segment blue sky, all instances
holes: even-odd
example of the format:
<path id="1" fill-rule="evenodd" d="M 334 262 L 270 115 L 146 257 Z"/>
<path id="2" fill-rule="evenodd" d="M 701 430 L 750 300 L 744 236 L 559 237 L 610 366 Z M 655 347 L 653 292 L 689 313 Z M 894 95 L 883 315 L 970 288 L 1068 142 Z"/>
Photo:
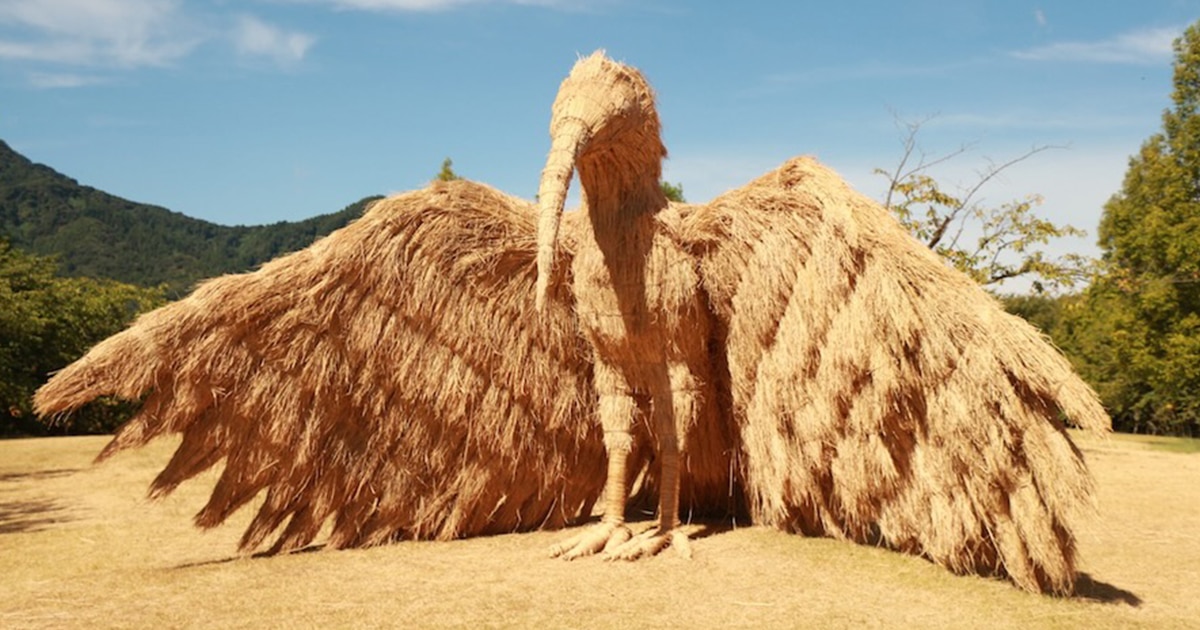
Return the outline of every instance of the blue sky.
<path id="1" fill-rule="evenodd" d="M 1045 197 L 1042 214 L 1089 231 L 1088 238 L 1056 244 L 1055 249 L 1095 254 L 1094 232 L 1105 200 L 1119 189 L 1129 155 L 1160 126 L 1161 111 L 1169 105 L 1172 40 L 1200 16 L 1200 0 L 813 2 L 690 2 L 671 0 L 0 0 L 0 138 L 30 158 L 107 192 L 225 224 L 251 224 L 298 219 L 334 211 L 368 194 L 386 194 L 424 186 L 448 155 L 459 174 L 532 199 L 548 144 L 546 128 L 554 92 L 578 56 L 600 48 L 644 71 L 656 88 L 669 151 L 665 177 L 682 184 L 690 201 L 704 201 L 799 154 L 815 154 L 868 194 L 879 196 L 885 183 L 871 169 L 894 166 L 901 154 L 900 120 L 926 120 L 919 136 L 921 150 L 933 157 L 969 144 L 972 148 L 934 173 L 949 187 L 973 183 L 977 171 L 1041 145 L 1065 145 L 1026 160 L 983 190 L 984 202 L 994 205 L 1037 192 Z"/>

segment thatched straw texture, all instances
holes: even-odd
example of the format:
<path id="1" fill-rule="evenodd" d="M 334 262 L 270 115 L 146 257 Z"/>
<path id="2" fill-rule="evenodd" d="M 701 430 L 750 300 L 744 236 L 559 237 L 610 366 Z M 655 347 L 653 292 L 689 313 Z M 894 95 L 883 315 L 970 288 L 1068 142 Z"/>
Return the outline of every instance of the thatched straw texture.
<path id="1" fill-rule="evenodd" d="M 704 206 L 667 205 L 657 185 L 663 150 L 651 90 L 640 73 L 596 55 L 580 61 L 556 102 L 541 209 L 477 184 L 456 181 L 381 201 L 356 222 L 303 251 L 274 261 L 254 273 L 216 278 L 183 300 L 144 316 L 53 378 L 35 397 L 39 414 L 65 413 L 102 394 L 144 401 L 139 415 L 120 430 L 99 458 L 173 432 L 184 440 L 150 490 L 155 497 L 224 460 L 224 470 L 196 524 L 213 527 L 263 491 L 267 496 L 241 541 L 243 548 L 285 551 L 306 545 L 332 520 L 331 547 L 360 546 L 407 538 L 448 538 L 562 525 L 590 515 L 604 487 L 607 464 L 625 468 L 606 507 L 623 510 L 629 480 L 640 477 L 642 498 L 670 507 L 677 488 L 681 513 L 742 511 L 758 523 L 812 535 L 828 535 L 919 554 L 956 571 L 1006 575 L 1028 591 L 1070 592 L 1075 578 L 1075 523 L 1090 505 L 1091 479 L 1060 419 L 1101 432 L 1110 424 L 1096 397 L 1046 339 L 904 232 L 896 220 L 812 159 L 800 158 Z M 573 173 L 583 185 L 585 211 L 560 219 L 561 205 Z"/>
<path id="2" fill-rule="evenodd" d="M 650 86 L 640 72 L 597 53 L 580 60 L 563 83 L 553 105 L 550 126 L 551 148 L 539 187 L 539 300 L 548 280 L 553 278 L 558 226 L 570 179 L 576 173 L 582 189 L 582 203 L 571 263 L 571 284 L 582 334 L 592 349 L 597 411 L 610 464 L 601 525 L 560 546 L 553 552 L 569 559 L 602 551 L 627 560 L 656 553 L 670 544 L 687 555 L 686 539 L 676 534 L 682 468 L 692 471 L 686 492 L 692 495 L 728 490 L 731 432 L 727 417 L 721 419 L 706 402 L 716 399 L 709 348 L 711 321 L 695 261 L 678 237 L 679 212 L 670 208 L 659 182 L 666 150 L 661 141 L 659 120 Z M 628 493 L 624 472 L 635 423 L 634 409 L 643 410 L 651 436 L 644 452 L 653 454 L 657 478 L 659 526 L 647 539 L 624 543 L 630 532 L 623 526 Z"/>
<path id="3" fill-rule="evenodd" d="M 36 402 L 41 414 L 65 412 L 101 394 L 145 400 L 140 414 L 121 429 L 99 459 L 167 433 L 183 433 L 183 444 L 150 489 L 155 497 L 224 459 L 225 468 L 207 506 L 195 517 L 198 526 L 213 527 L 265 489 L 267 498 L 245 534 L 243 549 L 256 550 L 276 532 L 275 551 L 308 545 L 325 521 L 333 520 L 332 547 L 368 545 L 400 538 L 445 538 L 562 525 L 590 511 L 603 483 L 604 464 L 598 429 L 592 421 L 591 368 L 577 333 L 569 295 L 560 288 L 545 313 L 533 313 L 535 216 L 532 206 L 475 183 L 453 182 L 378 202 L 358 221 L 302 251 L 270 262 L 254 273 L 217 278 L 200 286 L 190 297 L 143 316 L 130 329 L 103 342 L 40 389 Z"/>
<path id="4" fill-rule="evenodd" d="M 1095 394 L 1073 373 L 1067 361 L 1029 324 L 1004 312 L 995 299 L 910 236 L 882 207 L 851 190 L 837 175 L 810 158 L 800 158 L 691 212 L 685 229 L 698 255 L 709 299 L 721 325 L 719 345 L 727 358 L 733 421 L 740 429 L 741 460 L 754 521 L 796 531 L 879 543 L 925 556 L 953 570 L 1007 574 L 1024 589 L 1063 592 L 1071 590 L 1075 575 L 1074 522 L 1090 506 L 1091 478 L 1058 418 L 1097 431 L 1111 425 Z"/>

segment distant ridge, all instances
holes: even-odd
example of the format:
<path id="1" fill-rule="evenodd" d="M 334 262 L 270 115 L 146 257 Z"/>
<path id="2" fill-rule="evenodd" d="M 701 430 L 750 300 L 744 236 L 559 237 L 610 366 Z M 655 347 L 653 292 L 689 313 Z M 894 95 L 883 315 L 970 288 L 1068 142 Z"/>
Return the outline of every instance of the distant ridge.
<path id="1" fill-rule="evenodd" d="M 108 278 L 143 286 L 167 285 L 170 296 L 177 297 L 190 290 L 198 280 L 216 275 L 249 270 L 281 254 L 298 250 L 360 216 L 368 203 L 380 197 L 372 195 L 335 212 L 296 222 L 283 222 L 260 226 L 225 226 L 186 216 L 157 206 L 133 202 L 81 184 L 45 165 L 34 163 L 0 139 L 0 239 L 7 239 L 13 246 L 35 254 L 58 256 L 62 275 Z"/>

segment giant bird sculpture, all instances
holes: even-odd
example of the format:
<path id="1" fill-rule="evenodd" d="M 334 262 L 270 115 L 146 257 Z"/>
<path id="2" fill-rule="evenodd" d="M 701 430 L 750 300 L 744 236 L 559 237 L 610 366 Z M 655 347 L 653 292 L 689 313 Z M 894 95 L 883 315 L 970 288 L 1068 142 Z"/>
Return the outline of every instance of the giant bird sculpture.
<path id="1" fill-rule="evenodd" d="M 212 279 L 184 299 L 147 314 L 56 375 L 35 397 L 40 414 L 62 414 L 105 394 L 141 402 L 139 413 L 119 430 L 98 460 L 165 434 L 181 433 L 181 443 L 149 491 L 156 497 L 223 461 L 223 471 L 195 523 L 210 528 L 265 492 L 240 546 L 286 552 L 310 544 L 327 523 L 332 548 L 560 527 L 587 520 L 602 497 L 603 518 L 552 550 L 567 559 L 595 553 L 630 559 L 688 545 L 678 530 L 679 513 L 738 512 L 760 525 L 881 545 L 928 558 L 954 571 L 1004 575 L 1026 590 L 1070 593 L 1075 577 L 1075 522 L 1091 508 L 1091 477 L 1061 420 L 1102 432 L 1110 423 L 1094 394 L 1042 336 L 912 238 L 883 208 L 852 191 L 833 173 L 810 158 L 799 158 L 705 205 L 668 204 L 659 186 L 664 149 L 651 89 L 639 72 L 596 54 L 579 61 L 563 84 L 552 111 L 550 152 L 539 191 L 539 208 L 476 183 L 449 182 L 379 201 L 356 222 L 303 250 L 268 263 L 255 272 Z M 658 500 L 658 524 L 635 536 L 623 522 L 633 493 Z M 573 173 L 582 187 L 582 212 L 561 213 Z"/>

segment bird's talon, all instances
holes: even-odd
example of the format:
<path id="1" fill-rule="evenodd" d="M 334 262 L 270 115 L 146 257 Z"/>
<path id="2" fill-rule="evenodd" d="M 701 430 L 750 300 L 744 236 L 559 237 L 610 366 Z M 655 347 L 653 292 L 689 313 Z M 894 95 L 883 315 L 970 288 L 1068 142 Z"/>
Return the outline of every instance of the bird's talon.
<path id="1" fill-rule="evenodd" d="M 563 542 L 553 546 L 550 552 L 551 557 L 560 557 L 567 560 L 572 560 L 582 557 L 602 553 L 608 554 L 611 550 L 619 548 L 626 544 L 632 538 L 632 534 L 624 524 L 603 522 L 598 525 L 592 527 Z"/>
<path id="2" fill-rule="evenodd" d="M 667 531 L 663 531 L 658 528 L 653 528 L 632 538 L 623 544 L 611 550 L 606 549 L 604 555 L 605 560 L 620 560 L 631 561 L 656 555 L 668 547 L 672 547 L 680 556 L 686 559 L 691 559 L 690 543 L 687 535 L 673 528 Z"/>

